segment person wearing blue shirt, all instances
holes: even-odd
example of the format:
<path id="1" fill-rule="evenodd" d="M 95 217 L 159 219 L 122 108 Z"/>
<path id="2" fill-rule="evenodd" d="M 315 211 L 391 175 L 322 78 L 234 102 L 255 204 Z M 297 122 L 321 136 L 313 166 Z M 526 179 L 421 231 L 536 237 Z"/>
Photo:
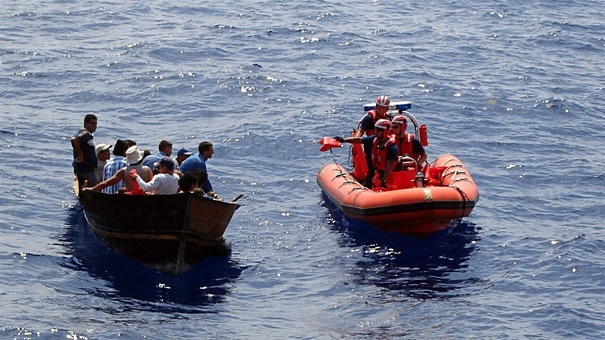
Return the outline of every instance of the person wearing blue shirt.
<path id="1" fill-rule="evenodd" d="M 182 162 L 180 166 L 180 170 L 182 173 L 189 172 L 193 173 L 199 169 L 207 173 L 206 165 L 206 161 L 211 158 L 214 152 L 212 143 L 207 141 L 202 141 L 198 146 L 198 153 L 192 155 Z M 214 191 L 211 183 L 208 178 L 201 186 L 206 194 L 217 199 L 218 195 Z"/>
<path id="2" fill-rule="evenodd" d="M 159 153 L 149 155 L 144 158 L 142 165 L 147 166 L 152 169 L 154 173 L 158 173 L 155 164 L 165 157 L 170 157 L 172 153 L 172 148 L 173 144 L 167 140 L 163 140 L 158 144 Z M 176 161 L 174 161 L 175 169 L 178 169 L 179 165 Z"/>

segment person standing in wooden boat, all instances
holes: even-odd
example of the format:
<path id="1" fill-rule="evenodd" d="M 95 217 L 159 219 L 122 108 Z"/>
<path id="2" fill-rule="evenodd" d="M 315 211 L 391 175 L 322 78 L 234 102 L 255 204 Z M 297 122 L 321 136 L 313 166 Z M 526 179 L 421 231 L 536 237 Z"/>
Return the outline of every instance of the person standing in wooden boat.
<path id="1" fill-rule="evenodd" d="M 97 117 L 92 114 L 87 114 L 84 118 L 84 125 L 70 140 L 72 147 L 74 160 L 72 165 L 79 184 L 79 189 L 81 189 L 86 180 L 89 185 L 96 185 L 98 181 L 95 174 L 95 170 L 98 163 L 95 147 L 94 133 L 97 127 Z"/>
<path id="2" fill-rule="evenodd" d="M 144 181 L 138 173 L 131 173 L 130 176 L 132 180 L 136 180 L 142 190 L 148 192 L 153 191 L 153 195 L 162 195 L 177 194 L 179 187 L 179 175 L 173 173 L 175 169 L 173 159 L 167 156 L 160 160 L 157 164 L 159 171 L 148 183 Z"/>
<path id="3" fill-rule="evenodd" d="M 180 167 L 180 171 L 183 173 L 188 172 L 192 173 L 199 169 L 207 173 L 206 165 L 206 161 L 211 158 L 214 153 L 213 146 L 212 142 L 204 141 L 198 145 L 198 153 L 191 156 L 181 163 Z M 210 197 L 218 198 L 218 194 L 214 191 L 209 179 L 201 186 L 201 187 L 207 195 L 212 196 Z"/>
<path id="4" fill-rule="evenodd" d="M 399 153 L 394 137 L 390 134 L 391 126 L 391 122 L 387 119 L 379 119 L 374 126 L 375 134 L 373 135 L 361 137 L 351 137 L 345 138 L 338 136 L 333 138 L 341 142 L 369 145 L 371 141 L 371 156 L 373 168 L 375 169 L 372 188 L 374 189 L 381 188 L 386 188 L 386 184 L 389 177 L 396 165 Z"/>

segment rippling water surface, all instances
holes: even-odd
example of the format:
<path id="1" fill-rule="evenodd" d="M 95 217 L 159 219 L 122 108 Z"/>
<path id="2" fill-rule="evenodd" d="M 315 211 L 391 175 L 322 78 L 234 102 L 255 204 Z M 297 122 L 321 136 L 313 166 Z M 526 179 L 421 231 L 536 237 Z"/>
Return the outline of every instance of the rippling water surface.
<path id="1" fill-rule="evenodd" d="M 563 338 L 605 338 L 605 153 L 605 63 L 605 30 L 602 1 L 578 0 L 552 3 L 540 1 L 312 1 L 285 3 L 250 1 L 203 3 L 185 0 L 149 2 L 11 1 L 0 3 L 0 99 L 0 303 L 0 337 L 7 338 L 280 338 Z M 96 143 L 111 143 L 119 138 L 133 138 L 141 147 L 154 150 L 161 139 L 173 141 L 175 148 L 194 147 L 202 140 L 214 141 L 216 154 L 208 163 L 212 182 L 224 198 L 246 194 L 225 236 L 233 247 L 230 257 L 210 259 L 180 277 L 165 276 L 110 252 L 94 238 L 71 191 L 70 139 L 88 112 L 99 116 Z M 362 116 L 362 106 L 380 94 L 414 102 L 413 114 L 429 127 L 429 159 L 451 152 L 463 161 L 480 187 L 481 199 L 473 213 L 456 227 L 423 240 L 380 232 L 346 218 L 322 194 L 315 182 L 315 173 L 325 162 L 348 162 L 346 149 L 321 154 L 316 142 L 321 137 L 348 133 Z"/>

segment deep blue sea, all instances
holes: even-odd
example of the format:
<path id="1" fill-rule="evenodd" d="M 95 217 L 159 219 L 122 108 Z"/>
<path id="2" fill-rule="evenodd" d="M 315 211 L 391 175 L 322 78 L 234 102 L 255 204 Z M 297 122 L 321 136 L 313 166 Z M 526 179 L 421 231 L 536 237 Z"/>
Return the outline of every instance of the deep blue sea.
<path id="1" fill-rule="evenodd" d="M 140 1 L 8 0 L 0 6 L 0 338 L 103 339 L 119 338 L 174 339 L 454 339 L 605 339 L 605 4 L 602 0 L 522 1 L 489 1 L 327 0 L 288 2 L 260 1 Z M 98 115 L 97 143 L 114 143 L 116 139 L 134 139 L 141 148 L 155 150 L 161 139 L 171 140 L 176 148 L 195 148 L 203 139 L 214 142 L 215 155 L 207 162 L 211 181 L 223 198 L 246 194 L 225 235 L 233 250 L 228 257 L 210 258 L 180 277 L 165 276 L 113 253 L 98 242 L 87 225 L 72 189 L 71 138 L 89 112 Z M 317 141 L 323 136 L 346 135 L 363 115 L 363 106 L 381 94 L 414 103 L 411 112 L 429 128 L 429 160 L 450 152 L 466 163 L 482 195 L 474 211 L 456 227 L 424 239 L 386 233 L 345 218 L 322 194 L 314 178 L 321 165 L 335 161 L 348 165 L 347 149 L 321 153 Z"/>

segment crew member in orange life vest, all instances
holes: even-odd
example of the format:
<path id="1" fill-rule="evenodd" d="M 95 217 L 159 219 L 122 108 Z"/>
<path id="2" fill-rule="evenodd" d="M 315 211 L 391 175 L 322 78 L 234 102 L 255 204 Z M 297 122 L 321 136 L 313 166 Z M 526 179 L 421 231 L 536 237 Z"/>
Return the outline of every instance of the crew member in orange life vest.
<path id="1" fill-rule="evenodd" d="M 412 134 L 406 133 L 407 120 L 405 115 L 396 115 L 391 122 L 393 135 L 395 138 L 399 152 L 399 156 L 408 156 L 413 158 L 418 164 L 418 168 L 421 169 L 428 156 L 421 142 Z"/>
<path id="2" fill-rule="evenodd" d="M 385 95 L 379 95 L 376 100 L 375 109 L 367 112 L 358 123 L 357 130 L 352 133 L 352 136 L 361 137 L 365 134 L 367 136 L 375 135 L 374 127 L 379 119 L 388 119 L 387 114 L 390 101 L 389 97 Z M 374 175 L 374 171 L 371 153 L 371 147 L 366 147 L 364 143 L 363 150 L 368 170 L 366 178 L 363 184 L 368 188 L 372 188 L 372 180 Z"/>
<path id="3" fill-rule="evenodd" d="M 379 119 L 388 119 L 387 115 L 388 107 L 390 103 L 390 99 L 386 95 L 382 95 L 376 98 L 376 102 L 375 109 L 367 112 L 362 118 L 358 124 L 358 127 L 355 136 L 360 137 L 364 135 L 364 132 L 367 136 L 374 135 L 374 127 Z"/>
<path id="4" fill-rule="evenodd" d="M 380 181 L 380 187 L 386 187 L 386 183 L 392 170 L 396 166 L 399 153 L 395 140 L 390 134 L 391 122 L 387 119 L 379 119 L 374 126 L 375 135 L 360 137 L 351 137 L 345 138 L 338 136 L 333 138 L 341 142 L 345 142 L 354 144 L 361 143 L 367 148 L 371 150 L 372 164 L 375 170 L 375 176 L 377 176 Z"/>

